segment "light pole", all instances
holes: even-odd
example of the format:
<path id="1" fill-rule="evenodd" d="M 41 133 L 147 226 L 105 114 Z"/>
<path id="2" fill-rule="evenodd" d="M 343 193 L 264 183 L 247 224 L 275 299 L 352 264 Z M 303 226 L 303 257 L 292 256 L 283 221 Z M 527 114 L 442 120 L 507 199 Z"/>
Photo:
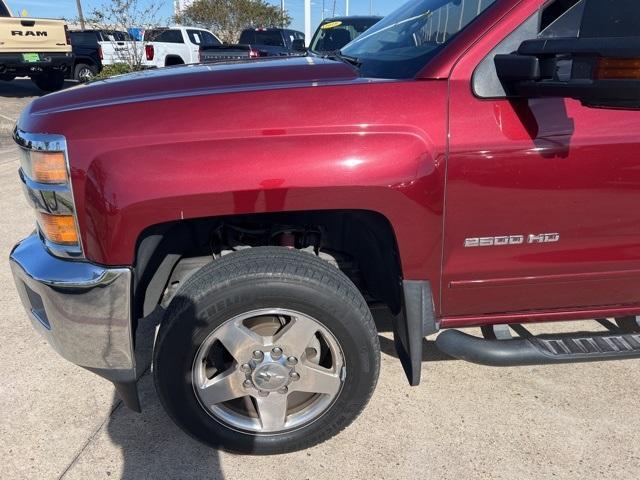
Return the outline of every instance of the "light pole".
<path id="1" fill-rule="evenodd" d="M 349 0 L 345 0 L 345 16 L 348 16 L 349 14 Z"/>
<path id="2" fill-rule="evenodd" d="M 308 46 L 311 39 L 311 0 L 304 0 L 304 10 L 305 36 L 305 40 Z"/>
<path id="3" fill-rule="evenodd" d="M 81 0 L 76 0 L 77 7 L 80 24 L 82 30 L 85 30 L 85 22 L 82 9 Z"/>
<path id="4" fill-rule="evenodd" d="M 373 9 L 373 0 L 370 0 L 370 5 L 369 14 L 372 15 Z"/>

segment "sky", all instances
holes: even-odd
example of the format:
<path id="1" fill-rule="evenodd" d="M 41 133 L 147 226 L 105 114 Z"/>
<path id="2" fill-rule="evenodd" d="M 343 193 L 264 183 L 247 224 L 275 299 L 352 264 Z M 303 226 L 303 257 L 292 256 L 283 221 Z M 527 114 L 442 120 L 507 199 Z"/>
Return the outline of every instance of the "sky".
<path id="1" fill-rule="evenodd" d="M 15 15 L 18 15 L 25 9 L 30 17 L 61 18 L 73 19 L 77 17 L 76 0 L 7 0 L 9 5 Z M 373 14 L 386 15 L 402 4 L 404 0 L 350 0 L 350 15 L 369 14 L 371 3 Z M 292 28 L 304 31 L 304 0 L 285 0 L 285 7 L 293 18 Z M 325 17 L 334 15 L 334 0 L 312 0 L 312 32 L 322 19 L 322 10 L 324 5 Z M 173 0 L 140 0 L 144 2 L 162 3 L 161 15 L 168 20 L 173 12 Z M 101 5 L 109 0 L 82 0 L 83 9 L 86 13 Z M 344 15 L 345 0 L 335 0 L 335 15 Z M 267 0 L 268 2 L 279 6 L 281 0 Z"/>

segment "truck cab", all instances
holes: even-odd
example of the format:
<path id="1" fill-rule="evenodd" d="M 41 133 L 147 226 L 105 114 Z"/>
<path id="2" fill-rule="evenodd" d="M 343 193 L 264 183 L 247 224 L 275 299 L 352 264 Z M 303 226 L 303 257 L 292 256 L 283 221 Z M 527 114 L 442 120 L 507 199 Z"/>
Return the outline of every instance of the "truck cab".
<path id="1" fill-rule="evenodd" d="M 200 63 L 200 51 L 202 47 L 223 45 L 221 41 L 210 31 L 196 27 L 175 26 L 168 28 L 146 30 L 144 35 L 146 60 L 145 66 L 151 68 L 159 68 L 167 66 Z"/>
<path id="2" fill-rule="evenodd" d="M 491 366 L 539 365 L 640 358 L 640 213 L 633 207 L 640 202 L 640 83 L 637 0 L 421 0 L 407 2 L 332 56 L 279 58 L 138 72 L 35 100 L 22 114 L 13 135 L 24 156 L 19 175 L 36 216 L 37 231 L 14 247 L 10 260 L 16 286 L 32 324 L 63 357 L 113 382 L 128 407 L 141 409 L 135 381 L 146 367 L 135 358 L 141 335 L 154 342 L 153 377 L 164 408 L 179 426 L 206 445 L 249 454 L 280 453 L 309 447 L 340 433 L 363 409 L 373 393 L 380 368 L 380 342 L 372 311 L 384 308 L 392 322 L 395 349 L 410 385 L 420 384 L 427 336 L 437 334 L 436 347 L 451 357 Z M 599 319 L 607 330 L 535 336 L 527 331 L 526 324 L 586 319 Z M 96 134 L 96 119 L 110 126 L 108 134 Z M 482 337 L 458 328 L 481 327 Z"/>

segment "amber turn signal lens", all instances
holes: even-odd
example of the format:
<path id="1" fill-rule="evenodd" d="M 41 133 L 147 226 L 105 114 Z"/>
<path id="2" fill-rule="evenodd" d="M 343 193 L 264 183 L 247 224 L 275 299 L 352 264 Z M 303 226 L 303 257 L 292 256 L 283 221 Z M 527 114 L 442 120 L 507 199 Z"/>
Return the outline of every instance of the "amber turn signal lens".
<path id="1" fill-rule="evenodd" d="M 60 152 L 48 152 L 32 151 L 30 153 L 31 171 L 34 181 L 41 183 L 65 183 L 67 180 L 67 174 L 66 163 L 64 153 Z"/>
<path id="2" fill-rule="evenodd" d="M 640 59 L 634 58 L 625 59 L 615 58 L 600 58 L 598 61 L 595 72 L 595 79 L 608 79 L 613 80 L 617 79 L 621 80 L 628 79 L 640 79 Z"/>
<path id="3" fill-rule="evenodd" d="M 47 239 L 57 244 L 68 245 L 78 245 L 78 237 L 74 217 L 71 215 L 54 215 L 42 213 L 38 213 L 38 222 L 42 232 Z"/>

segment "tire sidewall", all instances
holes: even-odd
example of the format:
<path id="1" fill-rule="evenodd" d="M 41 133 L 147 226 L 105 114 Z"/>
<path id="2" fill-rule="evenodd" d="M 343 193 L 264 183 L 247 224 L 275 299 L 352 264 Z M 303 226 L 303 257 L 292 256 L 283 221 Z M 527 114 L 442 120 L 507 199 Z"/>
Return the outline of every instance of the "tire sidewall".
<path id="1" fill-rule="evenodd" d="M 198 297 L 180 296 L 174 300 L 166 316 L 176 316 L 171 329 L 162 333 L 154 357 L 154 375 L 161 400 L 176 422 L 199 440 L 205 440 L 210 446 L 248 453 L 280 453 L 316 443 L 325 439 L 346 426 L 365 406 L 377 381 L 379 361 L 379 346 L 371 343 L 370 336 L 363 334 L 362 317 L 352 305 L 321 284 L 305 284 L 304 282 L 258 278 L 251 280 L 232 282 L 221 289 L 213 289 Z M 215 419 L 205 411 L 196 398 L 191 380 L 193 360 L 199 347 L 209 334 L 226 321 L 240 314 L 262 308 L 282 308 L 301 312 L 314 318 L 332 333 L 343 350 L 346 375 L 341 391 L 331 407 L 311 423 L 290 431 L 274 435 L 263 435 L 237 431 Z"/>
<path id="2" fill-rule="evenodd" d="M 82 63 L 79 64 L 77 64 L 74 70 L 74 80 L 79 81 L 77 82 L 83 83 L 87 82 L 92 79 L 90 79 L 84 80 L 80 78 L 80 74 L 82 70 L 86 69 L 90 71 L 94 78 L 97 73 L 97 69 L 93 66 L 88 64 Z"/>

